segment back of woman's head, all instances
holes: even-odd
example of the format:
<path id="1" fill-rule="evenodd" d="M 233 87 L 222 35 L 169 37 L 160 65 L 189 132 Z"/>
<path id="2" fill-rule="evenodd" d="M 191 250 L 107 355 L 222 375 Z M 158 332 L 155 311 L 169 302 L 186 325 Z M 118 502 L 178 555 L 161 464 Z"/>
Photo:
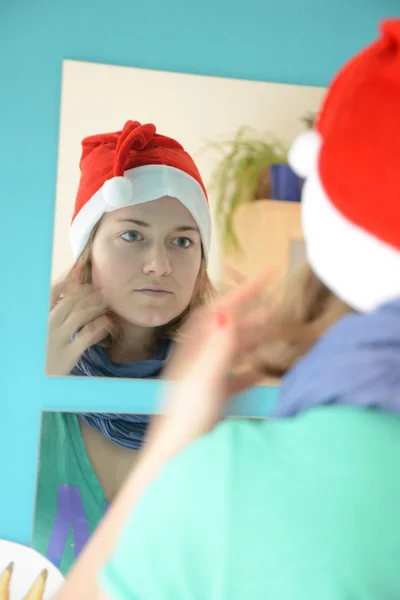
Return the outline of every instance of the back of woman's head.
<path id="1" fill-rule="evenodd" d="M 274 311 L 269 324 L 269 332 L 272 338 L 279 340 L 266 344 L 260 351 L 257 357 L 257 361 L 267 376 L 276 377 L 282 377 L 299 360 L 336 320 L 351 310 L 347 305 L 333 294 L 315 275 L 308 263 L 305 263 L 286 279 L 282 291 L 276 290 L 279 296 L 277 307 Z"/>

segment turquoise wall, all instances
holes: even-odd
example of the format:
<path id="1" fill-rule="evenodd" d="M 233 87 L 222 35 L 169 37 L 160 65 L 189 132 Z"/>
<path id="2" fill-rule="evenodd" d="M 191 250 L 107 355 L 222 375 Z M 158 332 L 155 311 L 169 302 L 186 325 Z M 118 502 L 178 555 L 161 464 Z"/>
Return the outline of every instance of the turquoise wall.
<path id="1" fill-rule="evenodd" d="M 375 37 L 378 22 L 382 17 L 400 15 L 399 0 L 246 0 L 214 0 L 214 4 L 192 0 L 157 0 L 147 1 L 111 0 L 0 0 L 0 200 L 1 204 L 0 235 L 1 276 L 0 291 L 0 405 L 2 410 L 0 424 L 0 536 L 27 543 L 30 534 L 40 408 L 77 408 L 106 407 L 111 396 L 120 398 L 118 409 L 132 407 L 132 395 L 144 410 L 152 406 L 156 385 L 151 383 L 112 383 L 112 393 L 109 382 L 54 380 L 43 377 L 56 172 L 61 68 L 63 58 L 175 71 L 303 84 L 326 85 L 333 74 L 348 57 Z"/>

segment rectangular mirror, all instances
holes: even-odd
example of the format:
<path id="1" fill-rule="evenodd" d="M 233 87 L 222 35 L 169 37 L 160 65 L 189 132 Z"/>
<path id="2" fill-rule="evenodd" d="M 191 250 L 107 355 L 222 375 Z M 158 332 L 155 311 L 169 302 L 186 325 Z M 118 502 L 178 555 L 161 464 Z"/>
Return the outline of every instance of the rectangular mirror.
<path id="1" fill-rule="evenodd" d="M 118 492 L 125 479 L 138 460 L 141 446 L 147 427 L 137 422 L 140 415 L 124 415 L 100 413 L 76 414 L 70 412 L 43 411 L 41 417 L 41 428 L 32 542 L 32 548 L 65 576 L 71 568 Z"/>
<path id="2" fill-rule="evenodd" d="M 299 202 L 302 183 L 287 166 L 287 150 L 295 136 L 312 125 L 325 90 L 321 88 L 197 76 L 70 61 L 64 61 L 63 72 L 58 169 L 52 269 L 52 283 L 65 279 L 69 282 L 55 291 L 61 300 L 54 308 L 49 322 L 47 375 L 103 376 L 136 378 L 158 377 L 168 356 L 169 343 L 192 306 L 209 301 L 213 291 L 235 284 L 232 268 L 246 278 L 270 266 L 278 277 L 285 275 L 299 260 L 302 237 Z M 157 133 L 177 141 L 187 151 L 165 148 L 172 143 L 143 130 L 129 133 L 129 120 L 155 124 Z M 128 191 L 119 189 L 114 176 L 125 173 L 132 184 Z M 92 284 L 102 287 L 103 297 L 92 296 Z M 121 140 L 128 134 L 133 139 L 124 150 Z M 132 194 L 132 201 L 121 199 L 124 193 Z M 138 136 L 151 136 L 144 143 Z M 76 258 L 78 268 L 71 269 Z"/>

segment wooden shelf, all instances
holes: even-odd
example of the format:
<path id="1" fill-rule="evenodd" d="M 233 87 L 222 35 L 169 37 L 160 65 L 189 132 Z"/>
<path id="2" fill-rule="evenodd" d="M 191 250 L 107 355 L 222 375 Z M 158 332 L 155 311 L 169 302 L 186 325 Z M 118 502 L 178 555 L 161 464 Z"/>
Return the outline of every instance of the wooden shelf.
<path id="1" fill-rule="evenodd" d="M 224 251 L 222 282 L 232 281 L 228 273 L 228 268 L 232 267 L 244 275 L 250 277 L 256 275 L 262 270 L 271 268 L 278 277 L 283 277 L 300 262 L 304 259 L 304 250 L 300 203 L 271 200 L 265 199 L 243 204 L 238 209 L 234 218 L 234 229 L 243 251 Z"/>

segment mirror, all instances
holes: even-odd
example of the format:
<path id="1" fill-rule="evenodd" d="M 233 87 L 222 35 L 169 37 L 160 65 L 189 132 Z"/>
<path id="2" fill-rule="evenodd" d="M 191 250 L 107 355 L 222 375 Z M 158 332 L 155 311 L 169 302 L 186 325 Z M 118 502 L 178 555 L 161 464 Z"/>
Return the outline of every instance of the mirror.
<path id="1" fill-rule="evenodd" d="M 83 281 L 88 293 L 71 301 L 74 307 L 63 304 L 49 324 L 47 375 L 101 376 L 138 378 L 158 376 L 167 357 L 169 344 L 191 306 L 209 301 L 213 289 L 235 284 L 230 275 L 232 267 L 246 277 L 270 266 L 279 277 L 293 268 L 292 245 L 302 241 L 299 204 L 302 183 L 287 166 L 287 152 L 294 137 L 312 124 L 324 93 L 323 88 L 234 80 L 66 61 L 63 68 L 59 152 L 52 271 L 52 283 L 69 273 L 68 286 L 61 292 L 70 296 Z M 156 124 L 158 139 L 147 129 L 125 124 L 130 120 Z M 102 288 L 97 306 L 90 294 L 92 283 Z M 89 319 L 97 334 L 91 337 L 85 327 Z M 90 341 L 96 340 L 79 359 L 80 352 Z M 79 337 L 81 341 L 73 352 L 69 350 Z M 187 151 L 177 149 L 176 141 Z M 70 270 L 76 259 L 78 268 Z"/>
<path id="2" fill-rule="evenodd" d="M 51 283 L 57 287 L 49 322 L 47 376 L 158 378 L 167 359 L 170 344 L 190 308 L 208 300 L 226 285 L 235 285 L 232 269 L 249 277 L 270 266 L 282 278 L 304 258 L 299 203 L 302 183 L 287 166 L 287 151 L 294 137 L 311 125 L 325 91 L 319 88 L 177 74 L 70 61 L 65 61 L 63 69 L 58 171 Z M 137 459 L 150 417 L 145 415 L 125 414 L 46 412 L 42 416 L 42 426 L 33 547 L 65 574 L 74 562 Z M 87 323 L 98 323 L 104 314 L 106 321 L 93 344 L 80 345 L 80 355 L 68 350 L 81 339 Z M 150 124 L 154 123 L 161 138 L 155 138 Z M 105 171 L 113 183 L 103 181 Z"/>
<path id="3" fill-rule="evenodd" d="M 65 575 L 71 567 L 82 550 L 138 458 L 139 450 L 144 438 L 146 427 L 140 420 L 141 415 L 93 414 L 76 415 L 70 412 L 49 412 L 42 412 L 40 443 L 32 547 Z"/>

